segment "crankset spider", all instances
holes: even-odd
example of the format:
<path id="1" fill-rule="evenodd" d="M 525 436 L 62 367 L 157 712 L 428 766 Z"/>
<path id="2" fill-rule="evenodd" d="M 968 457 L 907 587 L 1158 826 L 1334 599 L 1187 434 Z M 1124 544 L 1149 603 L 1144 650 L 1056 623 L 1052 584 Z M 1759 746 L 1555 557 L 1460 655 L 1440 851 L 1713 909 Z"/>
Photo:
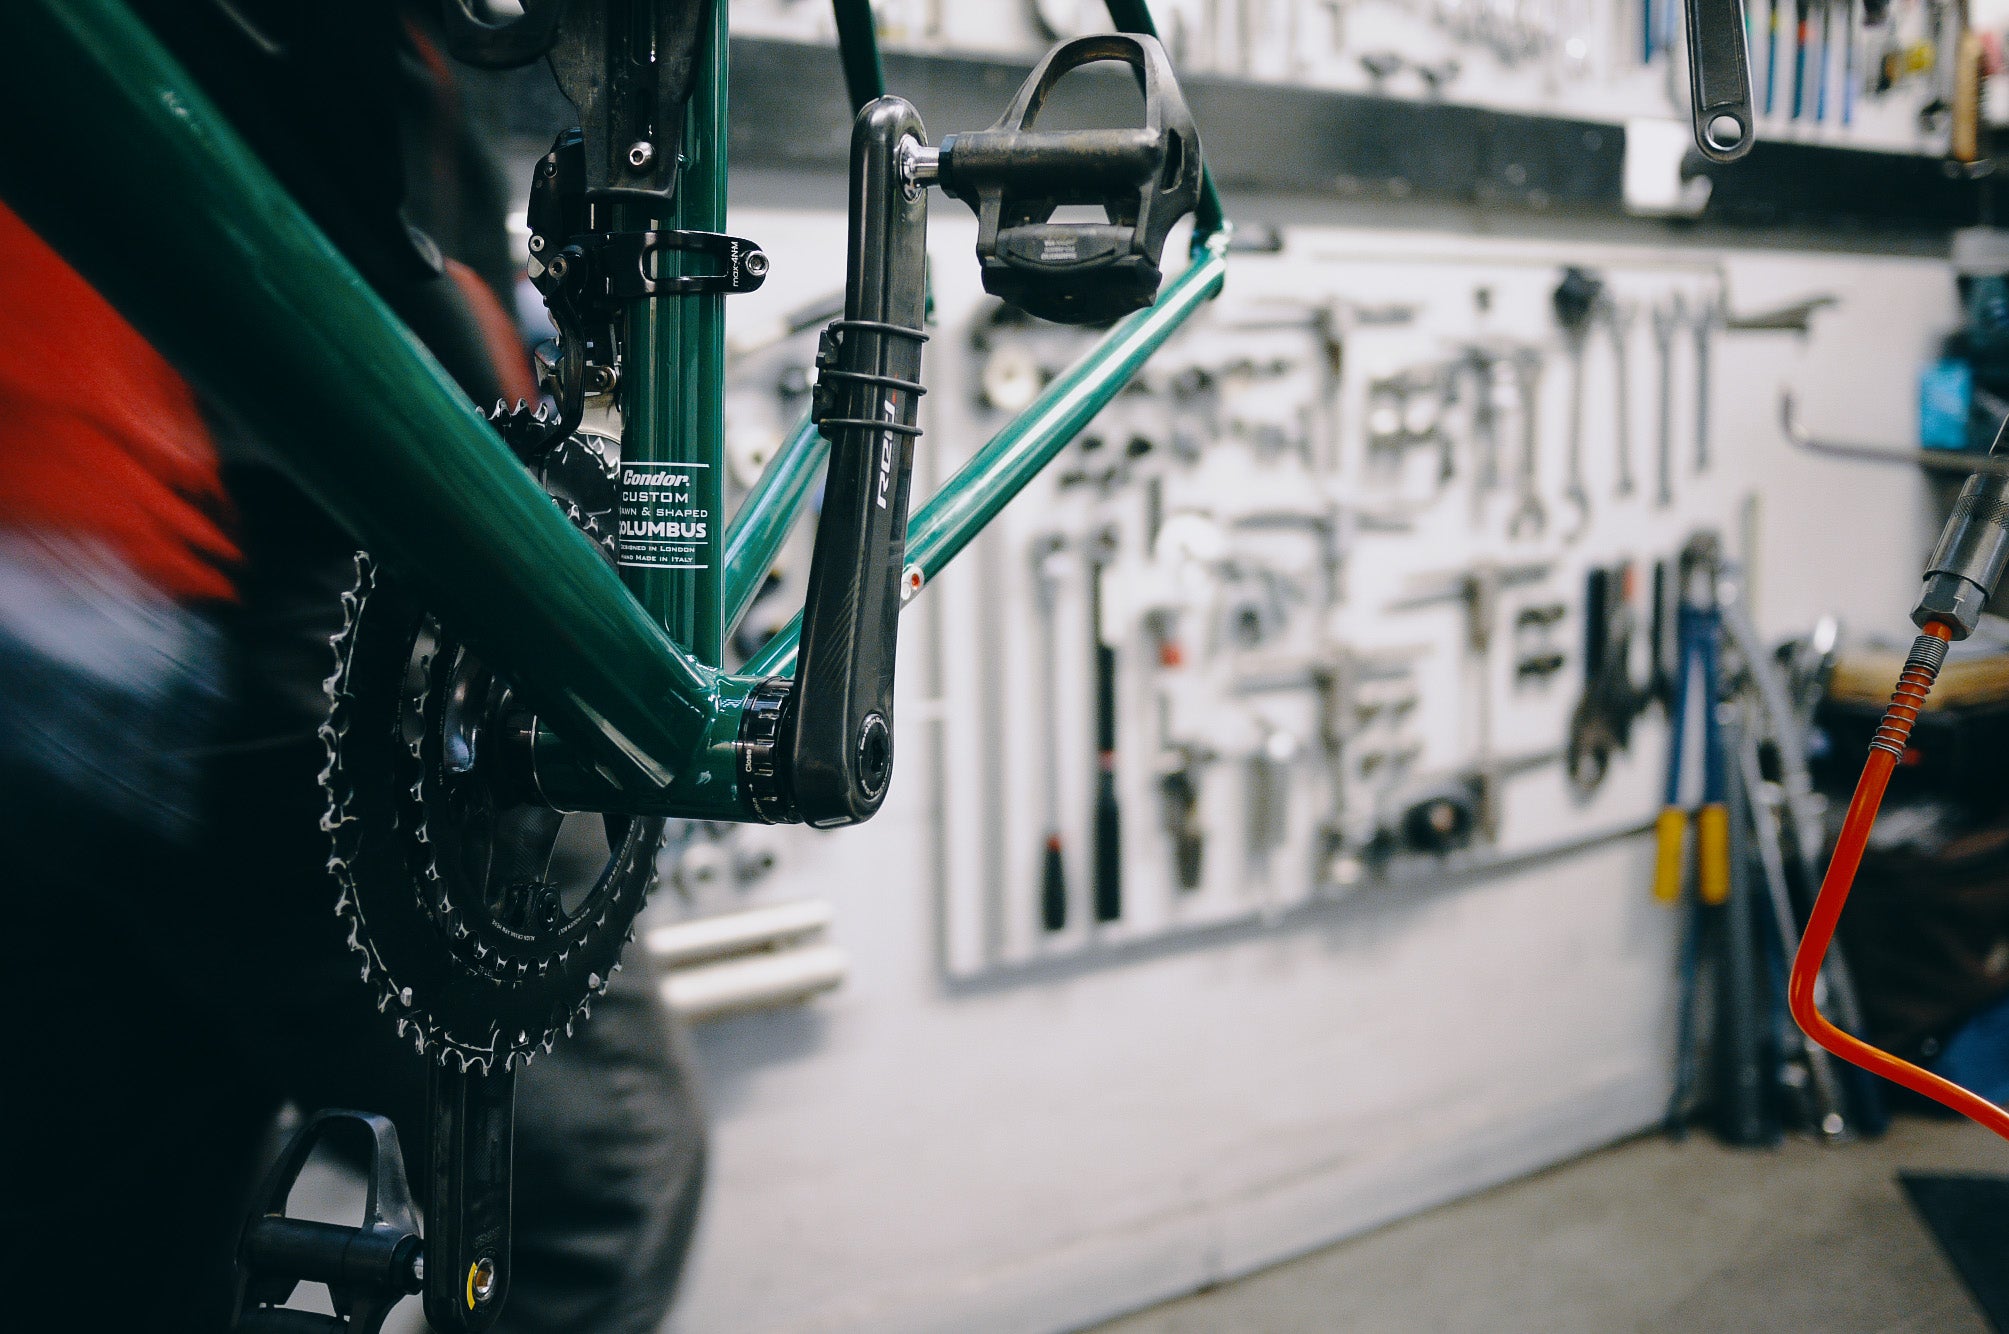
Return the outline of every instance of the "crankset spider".
<path id="1" fill-rule="evenodd" d="M 498 758 L 508 729 L 522 725 L 509 682 L 365 555 L 359 555 L 357 584 L 345 598 L 345 626 L 335 641 L 337 666 L 327 683 L 331 712 L 321 731 L 329 759 L 322 776 L 340 914 L 380 1007 L 421 1050 L 468 1068 L 514 1067 L 567 1031 L 606 987 L 654 881 L 664 821 L 559 812 L 502 773 Z M 599 519 L 613 509 L 616 443 L 588 432 L 560 443 L 537 468 L 547 490 L 578 527 L 611 554 L 611 539 Z"/>

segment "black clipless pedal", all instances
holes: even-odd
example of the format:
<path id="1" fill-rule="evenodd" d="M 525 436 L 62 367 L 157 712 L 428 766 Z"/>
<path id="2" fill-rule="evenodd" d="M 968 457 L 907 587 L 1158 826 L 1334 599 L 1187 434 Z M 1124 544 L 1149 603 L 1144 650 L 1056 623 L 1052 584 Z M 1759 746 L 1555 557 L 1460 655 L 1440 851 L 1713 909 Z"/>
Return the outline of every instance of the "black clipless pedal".
<path id="1" fill-rule="evenodd" d="M 1199 136 L 1159 41 L 1142 34 L 1107 34 L 1080 38 L 1058 45 L 1040 62 L 1002 117 L 987 130 L 948 136 L 940 145 L 940 184 L 978 213 L 980 229 L 977 247 L 985 290 L 1036 317 L 1067 324 L 1106 323 L 1152 303 L 1161 281 L 1160 256 L 1170 228 L 1195 207 L 1201 191 L 1202 163 Z M 1053 86 L 1068 72 L 1094 62 L 1130 64 L 1144 93 L 1145 124 L 1142 128 L 1038 131 L 1032 125 Z M 1104 222 L 1052 222 L 1055 211 L 1067 205 L 1100 205 L 1107 215 Z"/>

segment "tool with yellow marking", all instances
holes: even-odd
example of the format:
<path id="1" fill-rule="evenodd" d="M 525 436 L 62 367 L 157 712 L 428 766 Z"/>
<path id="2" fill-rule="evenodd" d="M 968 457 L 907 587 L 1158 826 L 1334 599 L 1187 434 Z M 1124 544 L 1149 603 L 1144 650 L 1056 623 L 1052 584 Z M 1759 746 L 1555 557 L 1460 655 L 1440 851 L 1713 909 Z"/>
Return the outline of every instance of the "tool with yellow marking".
<path id="1" fill-rule="evenodd" d="M 1725 903 L 1729 893 L 1729 846 L 1724 757 L 1716 713 L 1719 689 L 1718 648 L 1722 623 L 1716 601 L 1716 550 L 1714 537 L 1697 537 L 1681 556 L 1682 601 L 1678 613 L 1679 657 L 1669 709 L 1669 755 L 1664 807 L 1656 822 L 1657 843 L 1653 891 L 1658 900 L 1672 905 L 1682 898 L 1684 845 L 1690 820 L 1681 792 L 1689 713 L 1700 712 L 1702 781 L 1701 804 L 1695 813 L 1698 898 L 1711 906 Z"/>
<path id="2" fill-rule="evenodd" d="M 1672 1137 L 1685 1133 L 1688 1106 L 1697 1081 L 1698 1058 L 1696 1029 L 1701 961 L 1708 939 L 1723 936 L 1715 927 L 1730 896 L 1731 860 L 1726 753 L 1718 716 L 1721 693 L 1719 653 L 1722 622 L 1717 597 L 1721 545 L 1713 533 L 1691 537 L 1678 560 L 1677 660 L 1668 706 L 1669 751 L 1665 806 L 1656 823 L 1655 897 L 1671 905 L 1683 902 L 1684 845 L 1691 814 L 1682 803 L 1683 760 L 1689 737 L 1688 718 L 1699 713 L 1701 802 L 1694 814 L 1696 854 L 1696 893 L 1690 903 L 1679 949 L 1676 1066 L 1664 1127 Z"/>

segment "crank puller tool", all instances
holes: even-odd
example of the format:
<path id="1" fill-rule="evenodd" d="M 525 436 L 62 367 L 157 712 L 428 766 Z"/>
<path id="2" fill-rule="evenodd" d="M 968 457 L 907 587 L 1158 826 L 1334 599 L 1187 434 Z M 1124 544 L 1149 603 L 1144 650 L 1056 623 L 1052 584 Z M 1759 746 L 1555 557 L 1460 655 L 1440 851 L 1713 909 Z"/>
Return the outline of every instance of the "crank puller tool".
<path id="1" fill-rule="evenodd" d="M 395 1126 L 384 1116 L 355 1111 L 325 1110 L 313 1114 L 292 1137 L 261 1185 L 257 1206 L 240 1232 L 233 1328 L 241 1334 L 378 1334 L 390 1310 L 407 1295 L 421 1290 L 425 1270 L 424 1251 Z M 315 1148 L 333 1132 L 359 1128 L 370 1148 L 364 1223 L 354 1227 L 286 1216 L 286 1202 Z M 335 1315 L 327 1315 L 283 1306 L 301 1281 L 325 1283 Z"/>
<path id="2" fill-rule="evenodd" d="M 926 147 L 925 128 L 910 102 L 885 96 L 862 109 L 853 128 L 845 315 L 823 331 L 812 415 L 832 448 L 810 569 L 796 675 L 764 682 L 749 700 L 739 741 L 741 784 L 755 813 L 770 821 L 801 821 L 822 829 L 860 823 L 875 814 L 887 793 L 893 765 L 893 695 L 897 625 L 903 603 L 920 589 L 921 571 L 904 569 L 909 486 L 916 439 L 926 292 L 926 191 L 915 185 L 911 164 Z"/>
<path id="3" fill-rule="evenodd" d="M 987 130 L 945 136 L 940 148 L 938 181 L 946 191 L 970 205 L 979 218 L 978 254 L 985 290 L 1036 317 L 1065 324 L 1104 324 L 1153 303 L 1161 282 L 1160 257 L 1169 231 L 1201 198 L 1202 163 L 1199 136 L 1161 45 L 1150 35 L 1121 33 L 1085 37 L 1060 44 L 1044 57 L 1000 119 Z M 1041 131 L 1032 127 L 1051 89 L 1064 75 L 1087 64 L 1112 61 L 1131 65 L 1143 90 L 1146 123 L 1141 128 Z M 1053 222 L 1055 210 L 1068 205 L 1102 206 L 1105 222 Z"/>
<path id="4" fill-rule="evenodd" d="M 1722 164 L 1744 157 L 1754 142 L 1753 89 L 1742 0 L 1688 0 L 1686 6 L 1692 126 L 1696 145 L 1705 157 Z"/>

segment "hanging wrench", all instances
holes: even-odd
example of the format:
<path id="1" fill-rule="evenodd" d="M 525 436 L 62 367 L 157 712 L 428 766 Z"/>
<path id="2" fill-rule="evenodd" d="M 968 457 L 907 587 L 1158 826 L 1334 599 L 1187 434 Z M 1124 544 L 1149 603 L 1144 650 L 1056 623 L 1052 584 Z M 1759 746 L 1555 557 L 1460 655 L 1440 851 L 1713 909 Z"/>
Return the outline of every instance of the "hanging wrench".
<path id="1" fill-rule="evenodd" d="M 1582 459 L 1583 412 L 1586 335 L 1578 334 L 1569 338 L 1569 355 L 1572 365 L 1572 385 L 1565 474 L 1562 498 L 1571 510 L 1571 520 L 1563 535 L 1565 542 L 1574 543 L 1583 535 L 1590 522 L 1590 502 L 1583 478 Z"/>
<path id="2" fill-rule="evenodd" d="M 1545 507 L 1539 492 L 1538 465 L 1539 443 L 1539 390 L 1544 367 L 1541 353 L 1531 347 L 1514 350 L 1512 359 L 1523 438 L 1517 476 L 1517 505 L 1510 520 L 1509 537 L 1519 539 L 1523 534 L 1537 538 L 1545 530 L 1547 519 Z"/>
<path id="3" fill-rule="evenodd" d="M 1606 304 L 1604 326 L 1610 340 L 1613 358 L 1616 404 L 1615 427 L 1617 474 L 1615 494 L 1620 498 L 1630 498 L 1636 488 L 1632 465 L 1629 349 L 1632 326 L 1637 314 L 1637 304 L 1631 300 Z"/>
<path id="4" fill-rule="evenodd" d="M 1651 323 L 1659 364 L 1658 482 L 1656 505 L 1664 509 L 1672 504 L 1673 442 L 1673 374 L 1674 340 L 1677 329 L 1685 322 L 1686 306 L 1680 293 L 1675 292 L 1666 304 L 1655 303 L 1651 312 Z"/>
<path id="5" fill-rule="evenodd" d="M 1590 270 L 1573 266 L 1567 269 L 1552 296 L 1553 311 L 1562 330 L 1572 375 L 1567 441 L 1566 470 L 1563 498 L 1572 511 L 1572 522 L 1563 537 L 1572 543 L 1581 537 L 1589 524 L 1590 504 L 1582 469 L 1583 423 L 1587 350 L 1592 329 L 1608 301 L 1603 280 Z"/>
<path id="6" fill-rule="evenodd" d="M 1711 349 L 1713 332 L 1724 316 L 1724 302 L 1720 294 L 1704 299 L 1695 311 L 1691 327 L 1694 337 L 1696 369 L 1695 448 L 1695 470 L 1698 475 L 1708 470 L 1710 459 L 1710 387 Z"/>

